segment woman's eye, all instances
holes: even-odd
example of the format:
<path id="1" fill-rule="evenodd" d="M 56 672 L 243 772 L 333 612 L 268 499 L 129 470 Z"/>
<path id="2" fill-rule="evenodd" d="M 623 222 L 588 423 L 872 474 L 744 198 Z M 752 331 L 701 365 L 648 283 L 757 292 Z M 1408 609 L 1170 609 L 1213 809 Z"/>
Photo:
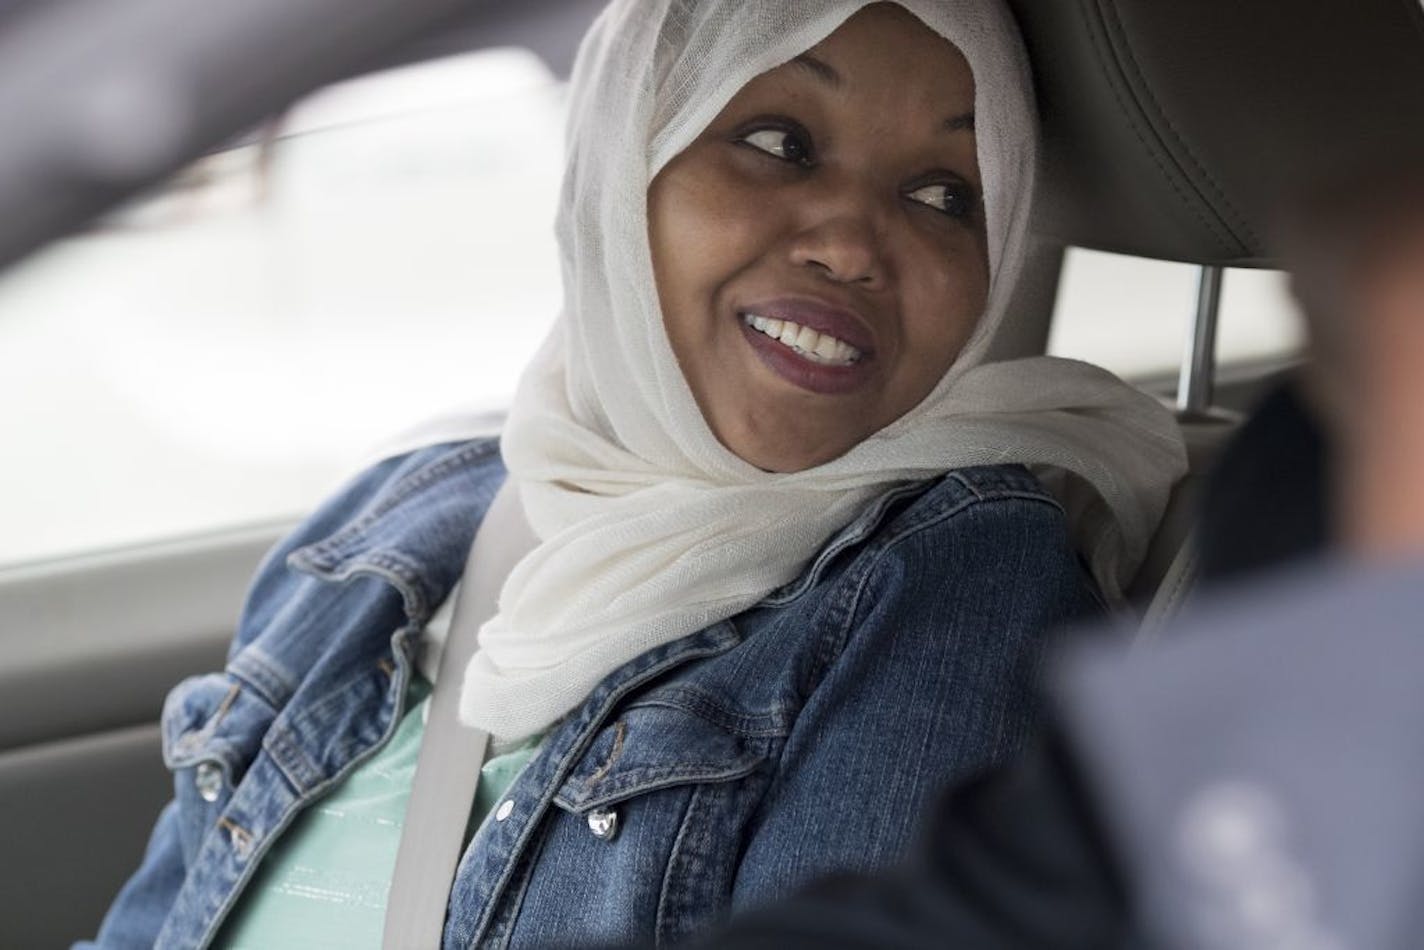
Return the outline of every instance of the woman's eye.
<path id="1" fill-rule="evenodd" d="M 743 135 L 738 141 L 783 160 L 803 165 L 809 164 L 811 159 L 810 143 L 799 133 L 779 128 L 763 128 Z"/>
<path id="2" fill-rule="evenodd" d="M 953 183 L 933 183 L 917 188 L 906 195 L 912 200 L 920 202 L 956 219 L 966 219 L 972 216 L 975 208 L 975 197 L 972 189 L 965 185 Z"/>

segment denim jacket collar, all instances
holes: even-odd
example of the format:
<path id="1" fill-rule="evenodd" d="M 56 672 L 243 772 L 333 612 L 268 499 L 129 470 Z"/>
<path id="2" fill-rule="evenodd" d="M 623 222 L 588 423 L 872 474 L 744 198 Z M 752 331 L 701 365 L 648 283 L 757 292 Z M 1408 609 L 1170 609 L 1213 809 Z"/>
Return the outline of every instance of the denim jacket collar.
<path id="1" fill-rule="evenodd" d="M 477 440 L 466 444 L 401 480 L 369 509 L 363 510 L 328 538 L 292 552 L 287 562 L 290 567 L 327 581 L 340 582 L 361 574 L 382 577 L 400 592 L 409 623 L 422 626 L 446 598 L 461 575 L 477 526 L 503 481 L 503 468 L 497 440 Z M 500 478 L 488 477 L 491 466 L 500 470 Z"/>
<path id="2" fill-rule="evenodd" d="M 410 623 L 422 625 L 447 597 L 461 573 L 478 524 L 502 481 L 481 477 L 492 463 L 502 468 L 496 440 L 478 440 L 403 479 L 378 506 L 362 512 L 328 538 L 293 552 L 288 565 L 324 580 L 339 582 L 360 574 L 381 576 L 401 593 Z M 800 576 L 769 593 L 762 603 L 780 606 L 791 602 L 813 586 L 836 555 L 873 535 L 895 502 L 926 491 L 929 481 L 895 485 L 866 507 L 857 517 L 831 537 Z"/>

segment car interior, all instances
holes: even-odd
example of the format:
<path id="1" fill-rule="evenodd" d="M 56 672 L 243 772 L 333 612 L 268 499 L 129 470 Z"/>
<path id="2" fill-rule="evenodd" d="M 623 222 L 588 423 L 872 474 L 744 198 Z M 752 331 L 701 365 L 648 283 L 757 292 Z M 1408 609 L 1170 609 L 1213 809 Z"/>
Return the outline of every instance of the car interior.
<path id="1" fill-rule="evenodd" d="M 1190 454 L 1190 474 L 1179 484 L 1131 594 L 1140 620 L 1156 624 L 1177 608 L 1193 582 L 1193 500 L 1220 447 L 1257 400 L 1298 363 L 1300 355 L 1217 370 L 1215 336 L 1224 269 L 1272 267 L 1275 208 L 1312 181 L 1355 156 L 1417 146 L 1424 138 L 1424 9 L 1417 0 L 1197 0 L 1191 4 L 1137 0 L 1010 0 L 1030 53 L 1045 134 L 1033 253 L 1015 308 L 1030 316 L 996 354 L 1005 358 L 1046 352 L 1067 247 L 1079 247 L 1199 266 L 1197 307 L 1176 380 L 1142 380 L 1144 386 L 1174 404 Z M 219 668 L 249 579 L 263 554 L 292 525 L 281 521 L 0 569 L 0 852 L 7 858 L 0 894 L 0 947 L 45 948 L 92 935 L 118 887 L 137 864 L 152 821 L 173 790 L 160 756 L 158 717 L 166 692 L 183 677 Z M 478 12 L 450 16 L 457 4 L 427 4 L 426 20 L 381 21 L 377 11 L 402 7 L 408 0 L 362 3 L 370 21 L 361 37 L 323 34 L 323 68 L 275 68 L 268 83 L 233 84 L 214 100 L 208 123 L 153 162 L 132 147 L 132 171 L 66 201 L 61 184 L 20 195 L 0 182 L 0 263 L 16 259 L 246 129 L 285 102 L 343 75 L 480 48 L 513 45 L 533 50 L 561 77 L 570 69 L 578 38 L 601 6 L 596 0 L 527 0 L 484 4 Z M 28 138 L 46 134 L 38 123 L 0 142 L 0 178 L 23 165 Z M 5 34 L 43 5 L 0 20 L 0 48 L 11 47 Z M 108 3 L 111 18 L 155 4 Z M 272 14 L 268 30 L 288 30 L 298 20 Z M 252 63 L 233 58 L 220 68 L 250 71 Z M 116 134 L 101 122 L 90 131 Z M 40 47 L 37 28 L 25 40 Z"/>

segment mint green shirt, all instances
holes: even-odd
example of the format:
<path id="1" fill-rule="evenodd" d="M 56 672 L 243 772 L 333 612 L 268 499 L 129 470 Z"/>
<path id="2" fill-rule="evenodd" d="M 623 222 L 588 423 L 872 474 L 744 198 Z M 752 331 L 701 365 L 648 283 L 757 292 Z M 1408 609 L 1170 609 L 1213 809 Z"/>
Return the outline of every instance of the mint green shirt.
<path id="1" fill-rule="evenodd" d="M 408 709 L 388 744 L 349 774 L 330 794 L 300 814 L 268 853 L 219 934 L 215 945 L 233 950 L 322 950 L 355 950 L 380 947 L 387 899 L 429 703 L 430 684 L 414 675 L 408 693 Z M 514 750 L 490 758 L 484 763 L 465 839 L 471 836 L 537 750 L 541 737 L 535 737 Z"/>

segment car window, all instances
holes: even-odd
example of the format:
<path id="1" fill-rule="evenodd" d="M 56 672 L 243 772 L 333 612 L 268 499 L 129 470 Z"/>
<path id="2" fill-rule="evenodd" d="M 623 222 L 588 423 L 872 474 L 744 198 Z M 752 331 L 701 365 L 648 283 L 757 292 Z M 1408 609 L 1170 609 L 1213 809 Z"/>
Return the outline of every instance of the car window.
<path id="1" fill-rule="evenodd" d="M 157 191 L 0 275 L 0 434 L 9 461 L 0 477 L 0 564 L 10 564 L 297 515 L 362 463 L 382 440 L 427 416 L 458 410 L 499 410 L 509 403 L 517 375 L 545 334 L 561 303 L 552 223 L 561 168 L 564 85 L 531 53 L 503 48 L 368 75 L 321 91 L 235 145 L 194 164 Z"/>
<path id="2" fill-rule="evenodd" d="M 193 164 L 154 192 L 0 276 L 0 435 L 14 460 L 0 476 L 0 566 L 296 516 L 372 457 L 383 441 L 422 419 L 454 411 L 499 412 L 509 403 L 519 371 L 542 339 L 561 305 L 553 224 L 561 165 L 565 87 L 527 50 L 499 49 L 451 57 L 366 76 L 322 90 L 232 146 Z M 1196 268 L 1072 248 L 1067 255 L 1049 348 L 1141 380 L 1176 370 L 1195 301 Z M 1278 274 L 1233 270 L 1226 278 L 1218 350 L 1222 364 L 1293 353 L 1302 340 Z"/>
<path id="3" fill-rule="evenodd" d="M 1191 265 L 1072 248 L 1066 254 L 1048 347 L 1051 354 L 1082 359 L 1102 365 L 1131 380 L 1144 381 L 1175 372 L 1180 364 L 1196 305 L 1199 268 Z M 1223 278 L 1217 341 L 1217 364 L 1223 368 L 1286 358 L 1298 353 L 1304 344 L 1303 327 L 1290 300 L 1284 274 L 1267 270 L 1228 269 Z"/>

